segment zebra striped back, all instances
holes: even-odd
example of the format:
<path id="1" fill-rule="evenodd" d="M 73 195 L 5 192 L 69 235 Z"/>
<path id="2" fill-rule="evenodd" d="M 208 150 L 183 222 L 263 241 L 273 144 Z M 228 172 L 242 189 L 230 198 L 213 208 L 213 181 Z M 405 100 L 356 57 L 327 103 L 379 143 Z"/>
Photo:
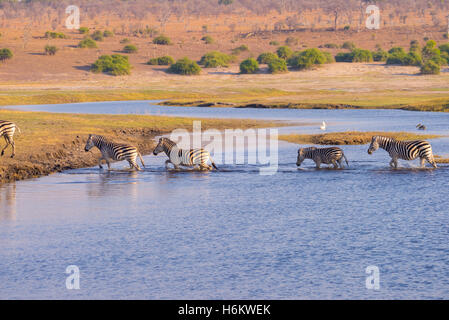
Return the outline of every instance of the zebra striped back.
<path id="1" fill-rule="evenodd" d="M 16 129 L 20 132 L 20 130 L 13 122 L 2 120 L 0 120 L 0 137 L 3 136 L 13 137 L 14 134 Z"/>
<path id="2" fill-rule="evenodd" d="M 207 162 L 210 160 L 213 166 L 217 169 L 215 165 L 210 156 L 210 153 L 206 150 L 201 148 L 195 149 L 183 149 L 179 148 L 175 142 L 167 138 L 164 137 L 159 139 L 159 142 L 153 152 L 154 156 L 163 151 L 169 158 L 171 163 L 176 167 L 177 165 L 188 166 L 193 166 L 198 165 L 203 168 L 208 168 Z"/>

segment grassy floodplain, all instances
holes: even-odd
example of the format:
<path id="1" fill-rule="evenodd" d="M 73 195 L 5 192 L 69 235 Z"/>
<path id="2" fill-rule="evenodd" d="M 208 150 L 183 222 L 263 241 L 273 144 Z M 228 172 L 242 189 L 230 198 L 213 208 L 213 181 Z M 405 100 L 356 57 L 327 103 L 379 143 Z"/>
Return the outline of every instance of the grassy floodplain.
<path id="1" fill-rule="evenodd" d="M 97 150 L 86 153 L 84 147 L 87 135 L 91 133 L 104 135 L 116 141 L 126 142 L 137 146 L 143 155 L 150 153 L 154 147 L 154 137 L 161 134 L 170 132 L 175 129 L 182 129 L 191 130 L 194 119 L 189 118 L 139 115 L 102 115 L 80 114 L 65 114 L 0 110 L 0 119 L 5 119 L 15 122 L 21 130 L 21 135 L 17 131 L 14 137 L 16 145 L 16 155 L 14 159 L 9 158 L 11 151 L 10 146 L 6 151 L 5 155 L 0 160 L 0 183 L 41 176 L 66 169 L 85 167 L 95 165 L 100 154 Z M 202 130 L 212 129 L 242 128 L 240 129 L 281 126 L 285 124 L 280 122 L 238 119 L 201 119 Z"/>

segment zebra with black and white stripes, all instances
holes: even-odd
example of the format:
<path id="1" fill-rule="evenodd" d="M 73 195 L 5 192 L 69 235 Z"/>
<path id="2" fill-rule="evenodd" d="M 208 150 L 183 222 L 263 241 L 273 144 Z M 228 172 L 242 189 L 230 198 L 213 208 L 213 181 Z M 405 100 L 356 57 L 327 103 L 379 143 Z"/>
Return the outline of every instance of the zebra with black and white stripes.
<path id="1" fill-rule="evenodd" d="M 342 162 L 343 158 L 345 159 L 347 166 L 349 166 L 348 161 L 344 153 L 340 148 L 336 147 L 321 148 L 311 147 L 306 148 L 300 148 L 298 151 L 297 163 L 295 164 L 299 167 L 305 159 L 312 159 L 315 163 L 317 168 L 319 169 L 321 164 L 332 164 L 336 170 L 340 165 L 340 168 L 343 168 L 343 164 Z"/>
<path id="2" fill-rule="evenodd" d="M 12 149 L 12 153 L 11 158 L 14 158 L 15 154 L 15 143 L 13 137 L 16 130 L 16 128 L 19 133 L 22 133 L 21 132 L 18 126 L 14 123 L 9 121 L 1 120 L 0 121 L 0 137 L 2 137 L 3 136 L 6 142 L 6 146 L 2 149 L 1 154 L 1 156 L 3 156 L 8 146 L 11 145 Z"/>
<path id="3" fill-rule="evenodd" d="M 207 150 L 201 148 L 199 149 L 182 149 L 178 147 L 176 143 L 169 139 L 164 137 L 159 139 L 158 144 L 152 153 L 156 155 L 163 152 L 170 158 L 165 163 L 166 168 L 168 168 L 168 164 L 171 163 L 175 169 L 179 169 L 179 166 L 193 167 L 198 166 L 200 170 L 212 170 L 212 167 L 207 164 L 209 159 L 214 169 L 218 170 L 218 169 Z"/>
<path id="4" fill-rule="evenodd" d="M 414 160 L 420 157 L 420 163 L 421 167 L 425 167 L 425 161 L 429 162 L 434 168 L 437 168 L 437 165 L 434 159 L 431 146 L 429 142 L 423 140 L 409 141 L 398 141 L 392 138 L 381 136 L 373 136 L 371 143 L 368 150 L 368 154 L 371 154 L 376 151 L 379 147 L 383 149 L 388 152 L 391 158 L 390 166 L 396 168 L 398 167 L 398 159 L 409 160 Z"/>
<path id="5" fill-rule="evenodd" d="M 110 160 L 117 161 L 127 160 L 129 162 L 130 170 L 134 168 L 139 171 L 142 169 L 138 166 L 136 159 L 138 155 L 143 167 L 145 167 L 142 157 L 137 148 L 131 145 L 118 143 L 113 142 L 100 135 L 90 134 L 86 143 L 85 150 L 87 152 L 94 147 L 97 147 L 100 151 L 102 155 L 99 161 L 99 165 L 100 169 L 103 168 L 101 164 L 102 160 L 106 161 L 109 170 L 110 168 Z"/>

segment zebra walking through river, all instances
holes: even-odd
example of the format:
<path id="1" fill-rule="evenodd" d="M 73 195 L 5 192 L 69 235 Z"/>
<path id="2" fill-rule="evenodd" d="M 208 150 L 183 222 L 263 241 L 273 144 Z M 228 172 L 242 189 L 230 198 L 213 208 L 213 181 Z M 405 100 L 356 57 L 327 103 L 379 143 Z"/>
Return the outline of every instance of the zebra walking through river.
<path id="1" fill-rule="evenodd" d="M 214 169 L 218 170 L 208 151 L 204 149 L 182 149 L 178 147 L 176 143 L 171 140 L 164 137 L 159 139 L 158 145 L 156 147 L 153 152 L 154 155 L 164 152 L 169 158 L 165 163 L 166 169 L 169 163 L 173 164 L 175 169 L 179 169 L 179 166 L 193 167 L 198 166 L 200 170 L 212 170 L 212 167 L 207 164 L 209 159 Z"/>
<path id="2" fill-rule="evenodd" d="M 316 168 L 320 168 L 321 163 L 326 164 L 332 164 L 336 170 L 340 165 L 340 168 L 343 168 L 342 159 L 344 158 L 346 162 L 347 166 L 349 166 L 348 161 L 346 157 L 341 149 L 337 147 L 320 148 L 312 147 L 307 148 L 301 148 L 298 150 L 297 165 L 299 167 L 305 159 L 311 159 L 316 163 Z"/>
<path id="3" fill-rule="evenodd" d="M 18 126 L 14 123 L 9 121 L 1 120 L 0 121 L 0 137 L 2 137 L 3 136 L 6 142 L 6 146 L 2 149 L 1 154 L 1 156 L 3 156 L 8 146 L 11 145 L 12 149 L 12 153 L 11 158 L 14 158 L 15 154 L 15 143 L 13 137 L 16 130 L 16 128 L 20 134 L 21 132 Z"/>
<path id="4" fill-rule="evenodd" d="M 100 135 L 96 135 L 90 134 L 86 143 L 85 150 L 87 152 L 94 147 L 97 147 L 100 151 L 102 155 L 99 161 L 99 167 L 103 168 L 101 164 L 102 160 L 105 160 L 108 166 L 108 169 L 110 169 L 110 160 L 119 161 L 126 160 L 129 162 L 130 170 L 134 168 L 139 171 L 142 169 L 138 166 L 136 159 L 138 155 L 143 167 L 145 167 L 145 165 L 141 155 L 136 147 L 130 145 L 117 143 L 108 140 L 104 137 Z"/>
<path id="5" fill-rule="evenodd" d="M 420 163 L 421 167 L 425 167 L 425 161 L 429 162 L 434 168 L 437 168 L 437 165 L 434 159 L 431 146 L 429 142 L 423 140 L 409 141 L 398 141 L 392 138 L 381 136 L 373 136 L 371 143 L 368 150 L 368 154 L 371 154 L 376 151 L 379 147 L 383 149 L 388 152 L 391 158 L 390 166 L 396 168 L 398 167 L 398 159 L 409 160 L 414 160 L 420 157 Z"/>

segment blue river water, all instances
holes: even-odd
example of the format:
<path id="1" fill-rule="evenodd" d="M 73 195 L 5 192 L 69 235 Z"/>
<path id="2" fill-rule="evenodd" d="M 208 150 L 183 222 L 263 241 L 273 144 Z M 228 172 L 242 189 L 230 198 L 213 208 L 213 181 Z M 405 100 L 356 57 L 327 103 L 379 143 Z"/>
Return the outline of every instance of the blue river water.
<path id="1" fill-rule="evenodd" d="M 220 164 L 219 172 L 167 172 L 164 167 L 165 156 L 145 155 L 146 170 L 136 173 L 124 172 L 125 163 L 115 163 L 111 172 L 90 168 L 71 170 L 41 178 L 0 185 L 0 299 L 9 299 L 333 299 L 449 299 L 449 218 L 447 200 L 449 196 L 449 167 L 443 164 L 436 170 L 418 168 L 418 162 L 400 162 L 401 169 L 392 170 L 388 167 L 389 157 L 382 149 L 368 156 L 366 146 L 342 146 L 350 164 L 346 170 L 315 169 L 312 162 L 306 160 L 299 170 L 295 165 L 298 145 L 279 141 L 278 170 L 274 175 L 261 175 L 258 164 Z M 417 123 L 428 126 L 428 133 L 449 134 L 449 114 L 390 110 L 290 110 L 166 107 L 145 101 L 14 107 L 22 110 L 91 113 L 129 113 L 196 117 L 221 117 L 290 120 L 310 125 L 281 128 L 280 132 L 320 132 L 319 123 L 324 120 L 328 123 L 328 131 L 365 130 L 414 131 Z M 66 289 L 66 267 L 75 264 L 80 270 L 80 290 Z M 378 266 L 380 288 L 376 290 L 366 288 L 367 266 Z M 449 138 L 430 139 L 435 154 L 449 156 Z M 246 151 L 249 158 L 254 149 Z"/>

